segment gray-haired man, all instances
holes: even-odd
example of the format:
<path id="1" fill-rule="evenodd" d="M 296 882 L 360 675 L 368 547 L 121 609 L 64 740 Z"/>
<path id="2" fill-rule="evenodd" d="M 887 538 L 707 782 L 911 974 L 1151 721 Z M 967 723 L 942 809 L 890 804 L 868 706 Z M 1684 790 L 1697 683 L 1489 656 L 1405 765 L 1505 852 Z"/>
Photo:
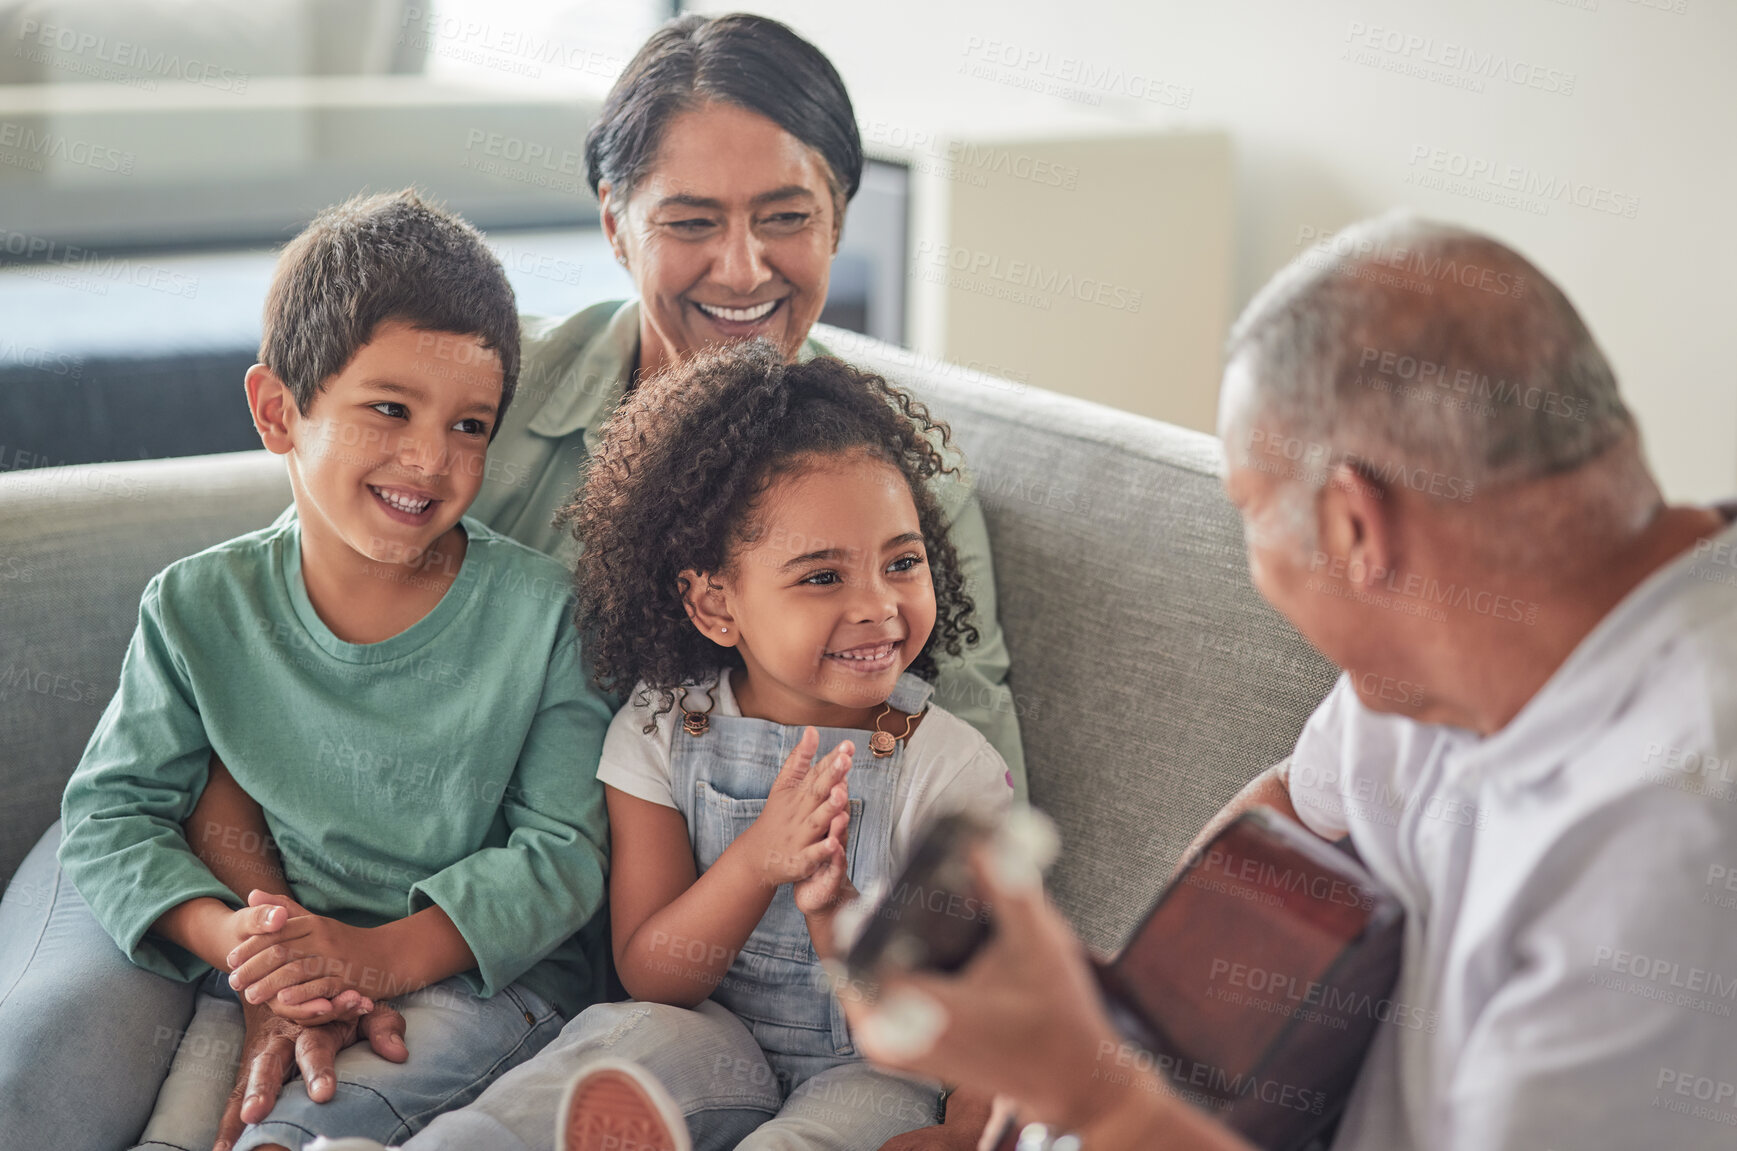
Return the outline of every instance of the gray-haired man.
<path id="1" fill-rule="evenodd" d="M 1280 808 L 1329 840 L 1345 836 L 1406 905 L 1408 938 L 1395 1000 L 1407 1004 L 1406 1025 L 1381 1028 L 1333 1146 L 1358 1151 L 1729 1147 L 1737 1117 L 1737 899 L 1720 881 L 1737 870 L 1737 533 L 1730 512 L 1664 504 L 1605 358 L 1562 293 L 1519 255 L 1483 235 L 1393 216 L 1355 227 L 1279 274 L 1250 305 L 1232 333 L 1221 403 L 1227 491 L 1244 516 L 1253 582 L 1345 674 L 1305 728 L 1289 765 L 1258 777 L 1211 827 L 1256 802 Z M 1086 1148 L 1241 1147 L 1235 1137 L 1140 1075 L 1097 1075 L 1097 1053 L 1117 1048 L 1065 925 L 1031 888 L 1000 891 L 1000 937 L 962 980 L 918 979 L 902 990 L 908 1024 L 913 994 L 937 1001 L 929 1047 L 883 1014 L 860 1017 L 863 1047 L 902 1066 L 1017 1097 L 1031 1115 L 1083 1132 Z"/>

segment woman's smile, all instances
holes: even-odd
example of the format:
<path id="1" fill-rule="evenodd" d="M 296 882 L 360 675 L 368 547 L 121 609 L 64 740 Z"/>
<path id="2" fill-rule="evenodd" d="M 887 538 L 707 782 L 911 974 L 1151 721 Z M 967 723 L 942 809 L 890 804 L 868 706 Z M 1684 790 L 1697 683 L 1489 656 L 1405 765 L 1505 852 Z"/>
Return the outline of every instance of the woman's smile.
<path id="1" fill-rule="evenodd" d="M 784 297 L 753 305 L 730 307 L 693 301 L 694 306 L 705 322 L 717 330 L 721 337 L 731 340 L 750 338 L 767 334 L 785 303 Z"/>

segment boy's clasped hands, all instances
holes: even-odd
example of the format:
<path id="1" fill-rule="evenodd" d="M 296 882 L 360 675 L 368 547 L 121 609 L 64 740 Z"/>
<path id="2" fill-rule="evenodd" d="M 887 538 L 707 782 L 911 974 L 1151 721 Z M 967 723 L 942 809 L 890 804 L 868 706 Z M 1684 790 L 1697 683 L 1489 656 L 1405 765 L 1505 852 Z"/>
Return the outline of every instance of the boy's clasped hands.
<path id="1" fill-rule="evenodd" d="M 329 917 L 312 914 L 289 896 L 256 889 L 249 894 L 249 907 L 235 913 L 234 925 L 241 938 L 228 954 L 229 984 L 248 1005 L 264 1006 L 283 1019 L 310 1026 L 366 1014 L 374 1009 L 373 995 L 388 997 L 414 988 L 393 988 L 384 957 L 377 955 L 372 929 L 356 927 Z"/>

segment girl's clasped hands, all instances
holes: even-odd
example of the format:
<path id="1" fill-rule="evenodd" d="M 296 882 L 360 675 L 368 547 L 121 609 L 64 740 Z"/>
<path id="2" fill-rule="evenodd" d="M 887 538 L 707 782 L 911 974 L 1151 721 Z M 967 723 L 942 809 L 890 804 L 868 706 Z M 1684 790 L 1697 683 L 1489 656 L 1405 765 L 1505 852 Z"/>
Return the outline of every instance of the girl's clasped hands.
<path id="1" fill-rule="evenodd" d="M 816 927 L 856 894 L 848 881 L 846 848 L 850 822 L 848 778 L 855 750 L 854 741 L 844 740 L 817 763 L 813 762 L 819 740 L 816 728 L 809 726 L 785 761 L 760 814 L 750 829 L 734 842 L 728 851 L 738 853 L 767 889 L 791 882 L 797 907 L 809 921 L 817 952 L 829 948 L 829 932 L 814 932 Z"/>

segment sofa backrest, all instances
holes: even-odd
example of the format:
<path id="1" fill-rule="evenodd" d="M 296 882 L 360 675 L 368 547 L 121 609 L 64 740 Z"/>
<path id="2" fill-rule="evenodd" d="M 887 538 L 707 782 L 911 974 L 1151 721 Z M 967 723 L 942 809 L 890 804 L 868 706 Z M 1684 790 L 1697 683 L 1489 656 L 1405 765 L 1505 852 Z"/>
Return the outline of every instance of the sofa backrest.
<path id="1" fill-rule="evenodd" d="M 1129 931 L 1196 828 L 1253 774 L 1288 753 L 1303 719 L 1330 686 L 1332 672 L 1250 588 L 1237 517 L 1219 489 L 1217 443 L 1209 436 L 953 368 L 844 331 L 817 333 L 836 353 L 912 388 L 950 422 L 971 466 L 992 538 L 1000 612 L 1013 660 L 1012 687 L 1025 741 L 1033 802 L 1057 818 L 1066 845 L 1053 891 L 1092 944 L 1112 947 Z M 153 574 L 175 559 L 269 522 L 291 498 L 281 461 L 261 451 L 184 459 L 0 474 L 0 881 L 7 877 L 58 812 L 59 795 L 115 685 L 142 589 Z"/>
<path id="2" fill-rule="evenodd" d="M 0 473 L 0 877 L 8 878 L 39 836 L 58 816 L 61 792 L 117 682 L 121 661 L 137 620 L 139 598 L 151 577 L 172 561 L 268 523 L 290 502 L 290 488 L 282 460 L 263 451 L 108 465 L 44 468 Z"/>

